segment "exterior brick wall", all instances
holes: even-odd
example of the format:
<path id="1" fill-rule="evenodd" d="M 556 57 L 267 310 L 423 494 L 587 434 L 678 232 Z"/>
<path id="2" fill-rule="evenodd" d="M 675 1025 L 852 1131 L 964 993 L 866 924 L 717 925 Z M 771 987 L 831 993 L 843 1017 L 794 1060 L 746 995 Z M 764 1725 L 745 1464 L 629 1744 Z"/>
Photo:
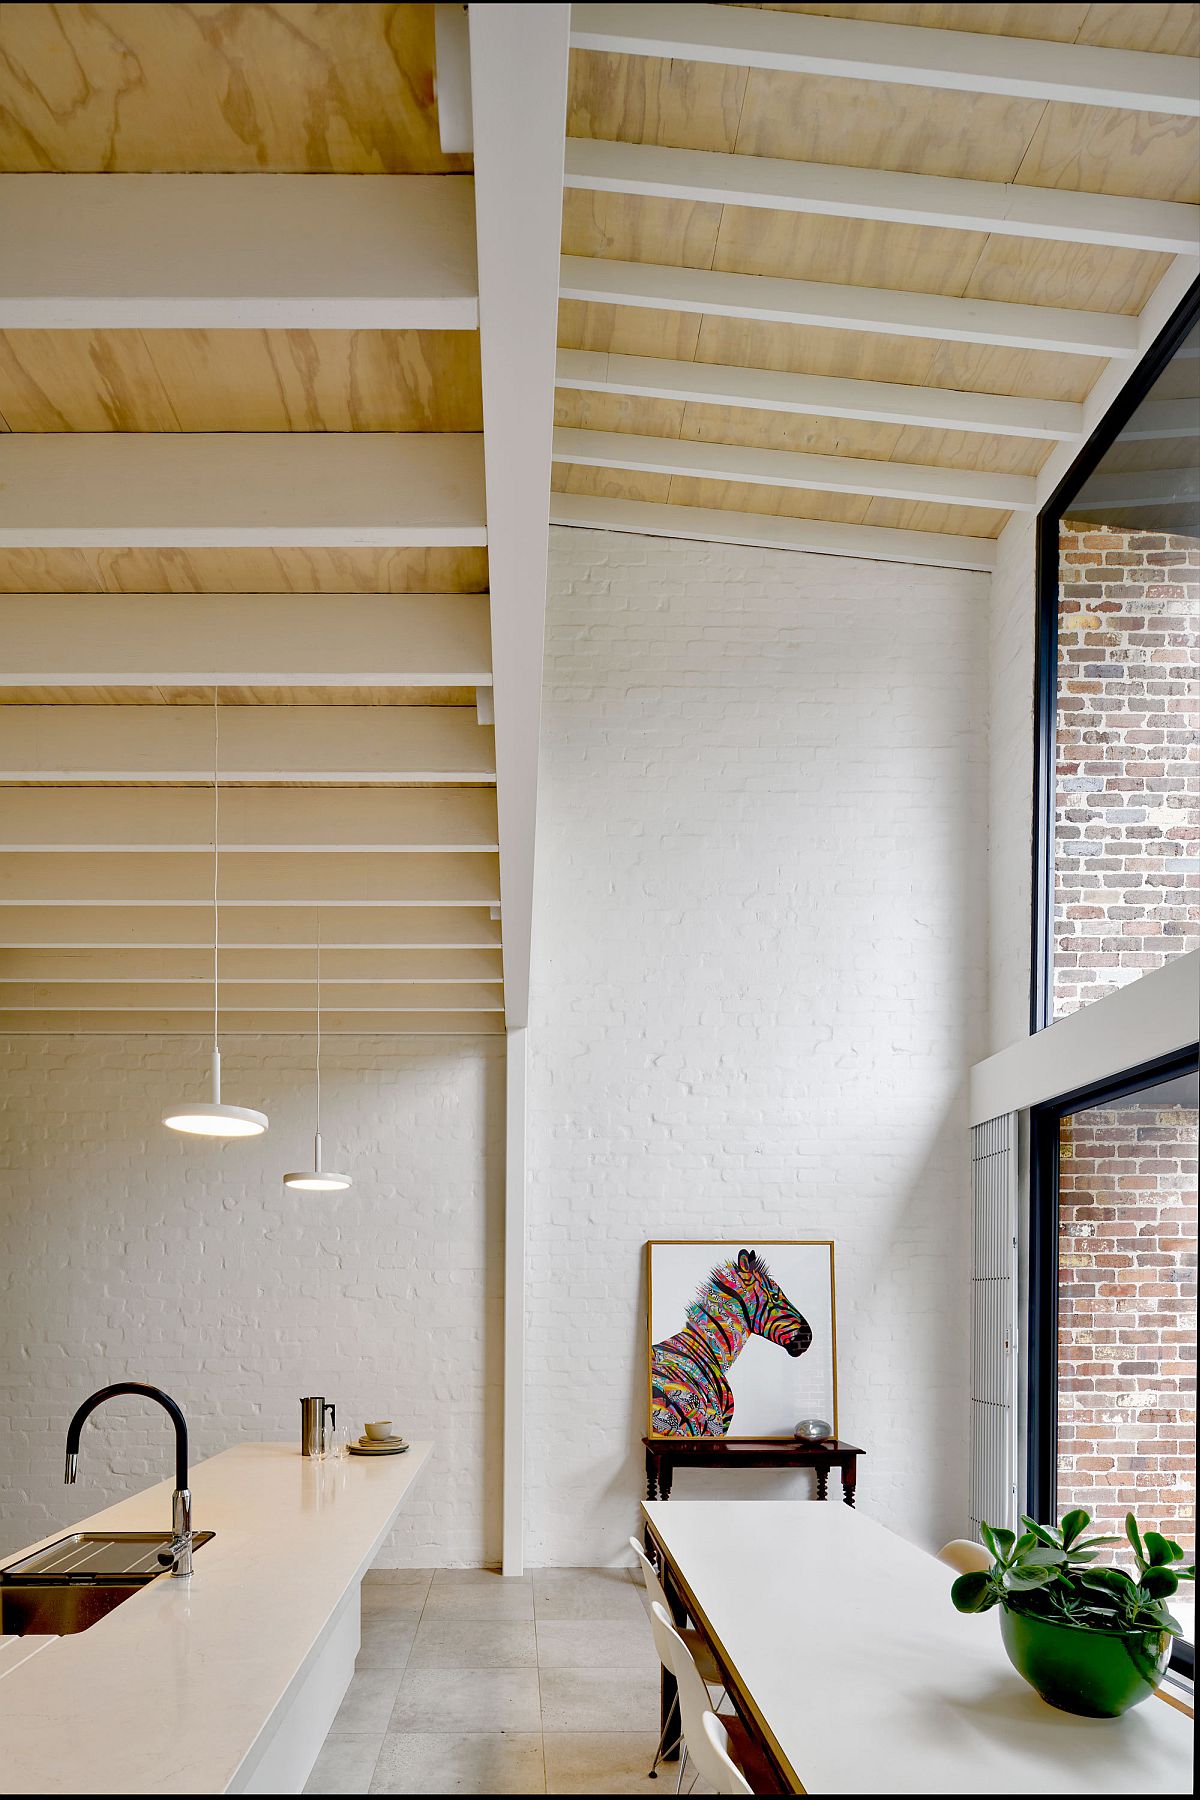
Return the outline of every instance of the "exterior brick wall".
<path id="1" fill-rule="evenodd" d="M 1197 678 L 1200 671 L 1200 548 L 1195 539 L 1109 529 L 1067 520 L 1060 531 L 1059 681 L 1055 839 L 1054 1017 L 1063 1016 L 1200 944 L 1200 878 L 1196 871 L 1200 769 L 1200 740 L 1197 736 Z"/>
<path id="2" fill-rule="evenodd" d="M 1123 1534 L 1125 1513 L 1133 1509 L 1144 1525 L 1165 1530 L 1191 1550 L 1195 1534 L 1196 1113 L 1184 1107 L 1156 1108 L 1123 1101 L 1064 1119 L 1060 1143 L 1059 1516 L 1073 1505 L 1087 1506 L 1102 1529 Z"/>

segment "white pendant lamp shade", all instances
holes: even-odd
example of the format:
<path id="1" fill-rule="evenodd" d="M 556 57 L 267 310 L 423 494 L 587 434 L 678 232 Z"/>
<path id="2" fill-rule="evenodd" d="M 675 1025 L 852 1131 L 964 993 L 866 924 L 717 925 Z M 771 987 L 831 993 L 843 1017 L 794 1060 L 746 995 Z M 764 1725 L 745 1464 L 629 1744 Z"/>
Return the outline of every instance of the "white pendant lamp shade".
<path id="1" fill-rule="evenodd" d="M 220 1139 L 234 1139 L 260 1135 L 268 1129 L 268 1116 L 257 1110 L 224 1103 L 221 1097 L 220 1053 L 215 1045 L 212 1055 L 212 1102 L 185 1102 L 165 1112 L 162 1121 L 166 1127 L 183 1133 Z"/>
<path id="2" fill-rule="evenodd" d="M 211 1066 L 211 1101 L 185 1102 L 170 1108 L 163 1114 L 162 1122 L 166 1127 L 184 1134 L 227 1140 L 259 1136 L 268 1129 L 268 1116 L 259 1110 L 223 1103 L 221 1092 L 221 1062 L 218 1042 L 219 1002 L 219 725 L 218 690 L 214 688 L 213 703 L 213 1035 Z"/>
<path id="3" fill-rule="evenodd" d="M 311 1170 L 289 1172 L 283 1176 L 284 1185 L 290 1189 L 313 1192 L 330 1192 L 346 1190 L 352 1186 L 352 1179 L 347 1175 L 323 1169 L 322 1142 L 321 1135 L 318 1131 L 314 1137 L 314 1165 Z"/>
<path id="4" fill-rule="evenodd" d="M 343 1191 L 353 1186 L 351 1178 L 344 1174 L 324 1169 L 321 1130 L 321 916 L 318 908 L 317 921 L 315 1004 L 315 1125 L 313 1167 L 307 1170 L 291 1171 L 283 1175 L 283 1184 L 290 1190 L 323 1193 Z"/>

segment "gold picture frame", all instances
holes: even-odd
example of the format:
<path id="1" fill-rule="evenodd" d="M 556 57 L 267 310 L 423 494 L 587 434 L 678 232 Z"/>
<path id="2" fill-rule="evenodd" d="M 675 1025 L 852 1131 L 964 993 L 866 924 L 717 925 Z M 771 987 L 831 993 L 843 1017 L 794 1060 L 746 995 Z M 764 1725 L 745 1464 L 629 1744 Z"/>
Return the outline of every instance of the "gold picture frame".
<path id="1" fill-rule="evenodd" d="M 835 1244 L 833 1239 L 789 1239 L 740 1236 L 732 1239 L 703 1238 L 647 1240 L 646 1247 L 647 1296 L 646 1319 L 646 1436 L 659 1442 L 692 1441 L 706 1437 L 731 1442 L 766 1442 L 789 1441 L 794 1435 L 791 1427 L 770 1431 L 739 1432 L 731 1428 L 736 1421 L 736 1404 L 732 1404 L 732 1421 L 725 1431 L 666 1432 L 655 1429 L 654 1415 L 655 1335 L 655 1253 L 704 1249 L 714 1251 L 713 1269 L 723 1261 L 735 1261 L 743 1251 L 760 1258 L 769 1268 L 772 1251 L 810 1250 L 828 1253 L 828 1353 L 830 1416 L 833 1438 L 838 1436 L 838 1377 L 837 1373 Z M 728 1363 L 730 1369 L 743 1346 L 739 1343 Z M 660 1346 L 679 1331 L 656 1340 Z M 686 1314 L 678 1321 L 681 1328 L 686 1322 Z M 782 1297 L 791 1306 L 790 1297 L 783 1293 Z"/>

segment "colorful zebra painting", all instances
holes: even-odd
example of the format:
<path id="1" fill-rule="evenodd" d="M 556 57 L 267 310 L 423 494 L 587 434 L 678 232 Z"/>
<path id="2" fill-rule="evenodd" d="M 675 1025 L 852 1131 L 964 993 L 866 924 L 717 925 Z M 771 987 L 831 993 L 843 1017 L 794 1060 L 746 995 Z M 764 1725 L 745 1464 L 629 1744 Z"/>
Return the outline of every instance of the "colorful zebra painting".
<path id="1" fill-rule="evenodd" d="M 809 1348 L 813 1334 L 806 1319 L 785 1296 L 759 1254 L 742 1248 L 736 1257 L 716 1266 L 686 1309 L 686 1323 L 678 1333 L 651 1347 L 651 1434 L 673 1437 L 722 1437 L 728 1434 L 734 1415 L 734 1395 L 727 1374 L 749 1338 L 757 1334 L 797 1358 Z"/>

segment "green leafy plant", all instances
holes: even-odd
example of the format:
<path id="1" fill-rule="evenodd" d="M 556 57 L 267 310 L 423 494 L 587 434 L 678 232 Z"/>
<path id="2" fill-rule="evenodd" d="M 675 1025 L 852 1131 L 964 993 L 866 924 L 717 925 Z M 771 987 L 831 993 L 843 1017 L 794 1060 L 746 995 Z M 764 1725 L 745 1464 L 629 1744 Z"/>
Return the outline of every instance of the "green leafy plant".
<path id="1" fill-rule="evenodd" d="M 993 1561 L 991 1569 L 960 1574 L 950 1591 L 954 1606 L 964 1613 L 984 1612 L 997 1605 L 1019 1614 L 1095 1632 L 1120 1633 L 1155 1631 L 1181 1636 L 1181 1627 L 1165 1605 L 1182 1581 L 1195 1581 L 1195 1564 L 1184 1566 L 1182 1546 L 1155 1531 L 1141 1532 L 1131 1512 L 1126 1519 L 1126 1537 L 1137 1565 L 1137 1578 L 1116 1566 L 1095 1566 L 1100 1549 L 1123 1540 L 1106 1536 L 1084 1537 L 1092 1517 L 1082 1508 L 1068 1512 L 1058 1527 L 1042 1525 L 1024 1514 L 1022 1534 L 981 1523 L 980 1536 Z"/>

